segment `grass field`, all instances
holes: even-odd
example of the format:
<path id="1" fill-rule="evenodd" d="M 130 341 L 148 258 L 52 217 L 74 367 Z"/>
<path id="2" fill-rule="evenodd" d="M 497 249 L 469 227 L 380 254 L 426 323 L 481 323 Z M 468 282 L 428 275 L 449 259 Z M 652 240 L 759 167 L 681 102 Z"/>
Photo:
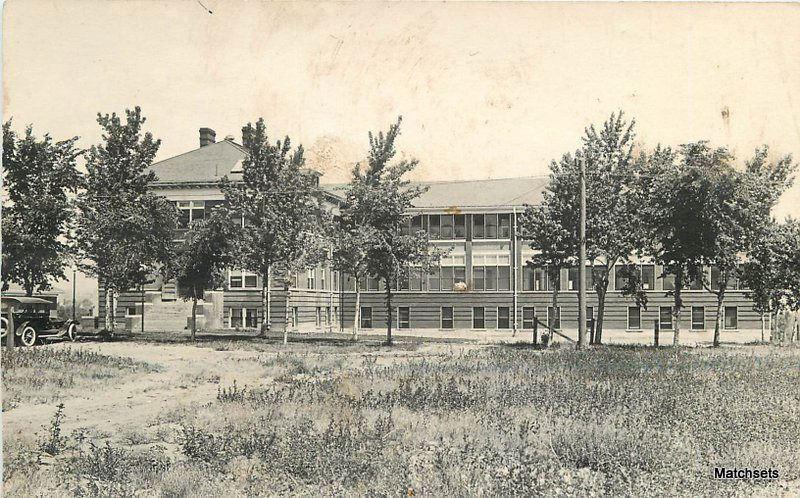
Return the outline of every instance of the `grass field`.
<path id="1" fill-rule="evenodd" d="M 3 355 L 4 388 L 14 396 L 14 404 L 4 406 L 4 491 L 6 496 L 105 495 L 186 496 L 316 495 L 630 495 L 797 495 L 800 491 L 800 349 L 761 346 L 707 349 L 604 348 L 581 353 L 566 349 L 538 351 L 522 346 L 408 342 L 389 349 L 377 342 L 311 341 L 283 346 L 274 342 L 225 339 L 189 345 L 175 341 L 96 343 L 75 346 L 53 345 Z M 711 479 L 714 466 L 779 469 L 777 481 L 724 481 Z M 47 380 L 12 387 L 34 358 L 44 362 Z M 86 373 L 78 377 L 67 363 L 76 355 Z M 60 376 L 66 379 L 64 393 L 54 394 Z"/>

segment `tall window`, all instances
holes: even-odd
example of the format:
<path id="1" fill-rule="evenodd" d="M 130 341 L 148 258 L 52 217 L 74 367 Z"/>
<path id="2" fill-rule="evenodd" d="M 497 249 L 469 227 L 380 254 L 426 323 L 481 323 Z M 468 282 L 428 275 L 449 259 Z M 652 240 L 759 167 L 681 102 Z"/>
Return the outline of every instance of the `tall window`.
<path id="1" fill-rule="evenodd" d="M 485 214 L 485 238 L 490 239 L 496 239 L 498 236 L 498 219 L 497 214 Z"/>
<path id="2" fill-rule="evenodd" d="M 498 307 L 497 310 L 498 315 L 497 316 L 497 329 L 510 329 L 510 311 L 509 307 Z"/>
<path id="3" fill-rule="evenodd" d="M 703 306 L 693 306 L 691 309 L 691 316 L 692 320 L 691 329 L 694 330 L 701 330 L 705 329 L 705 311 Z"/>
<path id="4" fill-rule="evenodd" d="M 322 326 L 322 307 L 318 306 L 316 308 L 316 317 L 315 324 L 318 328 Z"/>
<path id="5" fill-rule="evenodd" d="M 724 328 L 727 330 L 733 330 L 738 329 L 738 308 L 735 306 L 726 306 L 724 309 Z"/>
<path id="6" fill-rule="evenodd" d="M 398 307 L 398 329 L 410 329 L 410 307 Z"/>
<path id="7" fill-rule="evenodd" d="M 246 308 L 245 311 L 245 326 L 249 328 L 258 328 L 258 308 Z"/>
<path id="8" fill-rule="evenodd" d="M 291 318 L 292 322 L 292 326 L 293 328 L 297 328 L 299 324 L 299 310 L 297 306 L 293 306 L 292 309 L 292 314 Z"/>
<path id="9" fill-rule="evenodd" d="M 327 273 L 325 268 L 321 268 L 320 271 L 320 285 L 322 290 L 326 290 L 327 288 L 326 277 L 326 273 Z"/>
<path id="10" fill-rule="evenodd" d="M 484 329 L 485 325 L 484 308 L 482 307 L 473 307 L 473 320 L 472 329 Z"/>
<path id="11" fill-rule="evenodd" d="M 308 269 L 307 272 L 306 279 L 307 289 L 316 289 L 315 271 L 312 267 L 312 269 Z"/>
<path id="12" fill-rule="evenodd" d="M 177 206 L 180 212 L 179 221 L 179 228 L 187 228 L 193 221 L 205 219 L 205 201 L 178 201 Z"/>
<path id="13" fill-rule="evenodd" d="M 428 234 L 430 239 L 440 239 L 440 215 L 430 215 L 429 218 Z"/>
<path id="14" fill-rule="evenodd" d="M 667 273 L 662 276 L 663 282 L 663 290 L 675 290 L 675 275 L 671 273 Z"/>
<path id="15" fill-rule="evenodd" d="M 511 214 L 499 214 L 498 217 L 499 226 L 498 235 L 499 238 L 504 238 L 506 239 L 511 237 Z"/>
<path id="16" fill-rule="evenodd" d="M 454 220 L 453 215 L 441 215 L 440 218 L 441 226 L 440 233 L 441 239 L 449 240 L 454 238 Z"/>
<path id="17" fill-rule="evenodd" d="M 479 215 L 477 214 L 472 216 L 473 224 L 473 230 L 472 237 L 475 239 L 480 239 L 485 238 L 484 215 Z"/>
<path id="18" fill-rule="evenodd" d="M 641 265 L 641 275 L 642 285 L 643 289 L 647 290 L 651 290 L 655 288 L 655 269 L 654 265 L 648 264 L 644 265 Z"/>
<path id="19" fill-rule="evenodd" d="M 535 307 L 523 307 L 522 328 L 525 329 L 532 329 L 536 326 L 534 324 L 535 316 Z"/>
<path id="20" fill-rule="evenodd" d="M 659 326 L 660 330 L 673 330 L 672 311 L 672 307 L 668 306 L 661 306 L 659 310 Z"/>
<path id="21" fill-rule="evenodd" d="M 362 278 L 360 282 L 360 291 L 379 291 L 379 280 L 375 277 L 369 276 L 365 278 Z"/>
<path id="22" fill-rule="evenodd" d="M 230 317 L 230 328 L 241 328 L 243 325 L 243 308 L 233 308 L 229 311 L 231 312 Z"/>
<path id="23" fill-rule="evenodd" d="M 614 289 L 617 290 L 621 290 L 627 285 L 628 281 L 627 275 L 631 272 L 635 271 L 636 269 L 635 265 L 617 265 L 614 269 L 615 276 Z"/>
<path id="24" fill-rule="evenodd" d="M 362 306 L 360 310 L 360 327 L 363 329 L 372 329 L 372 307 L 368 307 Z"/>
<path id="25" fill-rule="evenodd" d="M 454 215 L 454 239 L 464 239 L 466 236 L 466 230 L 465 215 Z"/>
<path id="26" fill-rule="evenodd" d="M 454 318 L 453 307 L 441 307 L 440 316 L 440 325 L 442 329 L 454 329 Z"/>
<path id="27" fill-rule="evenodd" d="M 429 275 L 428 286 L 429 290 L 434 291 L 443 291 L 452 292 L 456 283 L 461 282 L 466 282 L 466 265 L 465 267 L 466 258 L 466 254 L 457 254 L 442 258 L 440 264 L 440 268 L 434 268 Z"/>
<path id="28" fill-rule="evenodd" d="M 721 285 L 722 277 L 721 273 L 718 267 L 712 265 L 711 270 L 710 286 L 712 290 L 719 290 Z M 738 288 L 737 282 L 735 278 L 729 278 L 727 285 L 727 290 L 734 290 Z"/>
<path id="29" fill-rule="evenodd" d="M 561 328 L 560 315 L 560 306 L 555 308 L 555 312 L 553 307 L 551 305 L 548 309 L 548 325 L 549 327 L 557 330 Z"/>
<path id="30" fill-rule="evenodd" d="M 641 330 L 641 308 L 637 306 L 628 306 L 628 323 L 627 330 Z"/>
<path id="31" fill-rule="evenodd" d="M 473 254 L 473 289 L 479 291 L 485 290 L 488 291 L 509 291 L 511 286 L 510 255 L 506 253 L 500 253 L 496 254 Z"/>

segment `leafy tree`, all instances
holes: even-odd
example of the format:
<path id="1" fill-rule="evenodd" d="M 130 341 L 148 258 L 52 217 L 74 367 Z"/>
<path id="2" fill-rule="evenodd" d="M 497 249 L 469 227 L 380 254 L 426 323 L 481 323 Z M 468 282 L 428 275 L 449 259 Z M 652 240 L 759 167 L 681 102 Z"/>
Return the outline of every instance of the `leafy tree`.
<path id="1" fill-rule="evenodd" d="M 208 219 L 194 221 L 190 226 L 185 239 L 177 251 L 176 258 L 172 265 L 172 273 L 176 280 L 178 292 L 183 299 L 192 301 L 191 337 L 194 342 L 196 334 L 196 323 L 197 301 L 203 297 L 205 291 L 220 287 L 224 281 L 224 270 L 228 267 L 230 250 L 229 243 L 236 235 L 227 211 L 224 207 L 218 207 Z"/>
<path id="2" fill-rule="evenodd" d="M 392 125 L 386 134 L 381 132 L 376 136 L 369 134 L 370 149 L 367 167 L 363 174 L 359 166 L 355 168 L 351 182 L 353 196 L 349 201 L 347 216 L 354 220 L 364 220 L 369 229 L 363 233 L 371 243 L 368 247 L 367 258 L 367 272 L 385 283 L 387 318 L 387 344 L 392 345 L 392 292 L 400 279 L 408 277 L 413 266 L 427 271 L 440 260 L 441 252 L 429 248 L 427 232 L 405 233 L 403 228 L 410 220 L 408 212 L 416 198 L 425 191 L 425 187 L 413 186 L 402 177 L 417 166 L 417 160 L 402 160 L 394 164 L 389 164 L 396 154 L 395 141 L 400 131 L 401 117 Z"/>
<path id="3" fill-rule="evenodd" d="M 242 129 L 243 143 L 248 153 L 242 164 L 242 181 L 233 181 L 224 177 L 220 185 L 230 209 L 241 218 L 243 227 L 232 243 L 231 255 L 244 269 L 256 273 L 262 281 L 262 322 L 260 335 L 264 335 L 271 327 L 271 282 L 274 269 L 280 271 L 286 279 L 293 270 L 314 265 L 324 257 L 322 238 L 322 212 L 316 186 L 317 178 L 301 169 L 304 163 L 302 145 L 293 151 L 288 137 L 271 145 L 269 141 L 265 122 L 261 117 L 255 124 L 249 123 Z M 287 326 L 284 332 L 284 343 L 287 339 Z"/>
<path id="4" fill-rule="evenodd" d="M 160 144 L 149 132 L 143 133 L 142 128 L 145 120 L 138 105 L 134 110 L 126 110 L 124 120 L 116 114 L 98 114 L 97 120 L 103 131 L 101 144 L 92 146 L 87 155 L 85 185 L 77 200 L 78 210 L 76 242 L 82 270 L 98 279 L 106 296 L 105 329 L 113 334 L 114 328 L 114 298 L 119 292 L 141 285 L 151 274 L 170 262 L 173 256 L 172 240 L 177 218 L 177 208 L 164 198 L 148 192 L 148 184 L 156 180 L 155 174 L 149 169 Z"/>
<path id="5" fill-rule="evenodd" d="M 745 255 L 754 249 L 762 234 L 771 222 L 771 210 L 784 190 L 790 185 L 793 166 L 790 156 L 772 164 L 767 161 L 767 147 L 759 149 L 744 171 L 737 170 L 732 163 L 734 157 L 724 148 L 711 149 L 705 141 L 684 146 L 697 173 L 694 179 L 696 186 L 695 193 L 702 206 L 697 214 L 702 253 L 696 264 L 711 265 L 719 272 L 718 285 L 709 285 L 708 278 L 703 278 L 703 286 L 717 297 L 717 310 L 713 340 L 713 346 L 719 346 L 722 315 L 726 293 L 731 283 L 741 276 Z"/>
<path id="6" fill-rule="evenodd" d="M 49 290 L 52 282 L 65 278 L 64 270 L 72 256 L 69 240 L 73 213 L 73 196 L 80 186 L 81 178 L 76 168 L 76 158 L 82 153 L 74 148 L 78 137 L 56 142 L 47 134 L 40 140 L 35 137 L 31 125 L 26 128 L 24 137 L 19 137 L 12 131 L 10 120 L 3 124 L 3 151 L 2 156 L 4 183 L 8 202 L 3 201 L 2 289 L 7 290 L 10 283 L 19 284 L 29 297 L 36 291 Z"/>
<path id="7" fill-rule="evenodd" d="M 543 202 L 537 206 L 528 206 L 518 221 L 518 230 L 520 238 L 529 242 L 530 247 L 537 253 L 526 264 L 534 268 L 543 268 L 547 273 L 548 279 L 553 282 L 552 305 L 554 310 L 558 309 L 558 298 L 561 281 L 560 277 L 561 269 L 570 266 L 575 260 L 576 248 L 577 241 L 573 233 L 563 227 L 573 225 L 561 218 L 565 211 L 555 212 L 552 191 L 548 190 L 544 194 Z M 551 316 L 548 325 L 553 330 L 555 316 Z M 570 157 L 566 156 L 562 161 L 570 161 Z M 534 337 L 534 342 L 538 344 L 538 337 Z"/>
<path id="8" fill-rule="evenodd" d="M 762 233 L 760 238 L 753 246 L 741 271 L 741 281 L 748 290 L 748 297 L 754 301 L 754 309 L 762 315 L 762 337 L 763 335 L 763 314 L 773 315 L 782 310 L 800 310 L 800 220 L 788 219 L 783 223 L 772 222 Z"/>
<path id="9" fill-rule="evenodd" d="M 332 254 L 333 267 L 354 279 L 356 296 L 355 303 L 353 331 L 353 340 L 357 340 L 360 324 L 361 283 L 369 276 L 369 258 L 370 250 L 377 239 L 377 234 L 367 222 L 367 211 L 359 207 L 366 203 L 372 203 L 373 190 L 368 188 L 366 183 L 358 181 L 360 177 L 355 169 L 352 181 L 344 202 L 340 209 L 340 215 L 334 218 L 331 238 L 333 247 Z"/>

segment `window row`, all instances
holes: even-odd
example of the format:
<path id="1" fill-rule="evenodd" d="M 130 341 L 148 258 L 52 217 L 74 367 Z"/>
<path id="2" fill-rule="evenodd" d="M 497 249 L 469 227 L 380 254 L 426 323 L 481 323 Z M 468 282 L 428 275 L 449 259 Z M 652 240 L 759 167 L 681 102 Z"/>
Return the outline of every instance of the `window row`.
<path id="1" fill-rule="evenodd" d="M 402 229 L 404 234 L 414 233 L 420 231 L 426 231 L 430 240 L 452 240 L 465 239 L 467 235 L 467 215 L 459 214 L 432 214 L 430 215 L 418 215 L 411 217 L 406 225 Z M 472 239 L 511 239 L 511 214 L 476 214 L 471 216 L 472 232 Z"/>
<path id="2" fill-rule="evenodd" d="M 308 269 L 303 276 L 306 287 L 306 289 L 326 290 L 338 290 L 339 284 L 339 273 L 335 271 L 331 272 L 333 280 L 333 287 L 330 289 L 327 280 L 327 271 Z M 228 289 L 260 289 L 258 278 L 256 274 L 245 270 L 230 270 L 228 276 Z M 300 277 L 296 272 L 292 276 L 292 283 L 293 287 L 298 288 L 300 283 Z"/>
<path id="3" fill-rule="evenodd" d="M 410 329 L 411 317 L 411 307 L 398 307 L 393 310 L 394 326 L 399 329 Z M 496 329 L 511 329 L 513 323 L 511 307 L 496 307 Z M 472 329 L 487 329 L 486 307 L 471 307 L 471 314 Z M 455 322 L 454 315 L 454 306 L 442 306 L 440 310 L 440 329 L 454 329 Z M 560 308 L 547 307 L 545 322 L 540 321 L 540 323 L 547 323 L 552 329 L 561 329 L 561 312 Z M 534 329 L 537 317 L 535 307 L 522 307 L 522 329 Z M 373 307 L 363 305 L 360 309 L 360 318 L 359 323 L 361 329 L 373 329 Z"/>
<path id="4" fill-rule="evenodd" d="M 691 323 L 690 330 L 706 330 L 706 312 L 704 306 L 692 306 L 690 312 Z M 738 307 L 734 306 L 725 306 L 723 312 L 723 329 L 728 330 L 734 330 L 738 329 Z M 674 325 L 673 318 L 673 306 L 661 306 L 659 309 L 659 316 L 658 321 L 660 330 L 673 330 Z M 627 330 L 641 330 L 643 326 L 641 315 L 641 307 L 629 306 L 627 312 Z"/>

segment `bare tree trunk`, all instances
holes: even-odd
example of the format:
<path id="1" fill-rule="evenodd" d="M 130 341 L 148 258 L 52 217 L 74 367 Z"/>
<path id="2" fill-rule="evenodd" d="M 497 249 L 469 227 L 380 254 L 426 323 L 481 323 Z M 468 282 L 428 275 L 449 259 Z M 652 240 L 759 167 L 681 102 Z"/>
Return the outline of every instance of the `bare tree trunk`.
<path id="1" fill-rule="evenodd" d="M 761 334 L 761 342 L 764 343 L 765 339 L 765 313 L 761 312 L 760 316 Z"/>
<path id="2" fill-rule="evenodd" d="M 286 345 L 288 344 L 289 315 L 290 311 L 290 307 L 291 287 L 287 279 L 287 283 L 285 287 L 286 291 L 286 295 L 285 297 L 286 303 L 285 307 L 286 311 L 285 325 L 283 331 L 283 344 Z"/>
<path id="3" fill-rule="evenodd" d="M 271 291 L 272 269 L 271 265 L 268 265 L 266 275 L 266 294 L 265 301 L 266 307 L 264 313 L 264 322 L 262 325 L 262 335 L 271 330 Z"/>
<path id="4" fill-rule="evenodd" d="M 361 298 L 360 283 L 359 279 L 355 279 L 355 290 L 356 294 L 355 307 L 354 319 L 353 330 L 353 341 L 357 341 L 358 339 L 360 324 L 360 306 Z"/>
<path id="5" fill-rule="evenodd" d="M 559 301 L 559 293 L 561 280 L 560 279 L 560 269 L 557 269 L 553 276 L 554 281 L 552 295 L 552 305 L 553 311 L 552 315 L 548 315 L 548 331 L 549 339 L 548 346 L 553 344 L 555 335 L 554 333 L 556 322 L 555 318 L 557 313 L 560 318 Z"/>
<path id="6" fill-rule="evenodd" d="M 681 269 L 676 271 L 675 284 L 673 314 L 674 321 L 673 328 L 674 332 L 673 343 L 673 347 L 679 347 L 680 326 L 681 310 L 683 305 L 681 296 L 683 281 L 683 273 Z"/>
<path id="7" fill-rule="evenodd" d="M 196 339 L 196 323 L 197 301 L 197 291 L 196 286 L 193 288 L 192 307 L 192 317 L 191 336 L 191 340 L 194 342 Z"/>
<path id="8" fill-rule="evenodd" d="M 717 297 L 717 307 L 715 325 L 714 333 L 713 338 L 713 347 L 719 347 L 720 343 L 720 339 L 721 323 L 722 322 L 724 306 L 725 288 L 721 286 L 720 290 L 716 293 Z"/>
<path id="9" fill-rule="evenodd" d="M 594 340 L 593 344 L 599 345 L 602 344 L 602 334 L 603 330 L 605 306 L 605 302 L 607 290 L 607 282 L 606 284 L 606 288 L 602 290 L 598 290 L 597 294 L 598 298 L 598 305 L 597 318 L 595 322 L 594 333 Z"/>
<path id="10" fill-rule="evenodd" d="M 391 346 L 393 344 L 392 335 L 392 307 L 391 303 L 392 293 L 390 279 L 386 278 L 385 281 L 387 287 L 386 294 L 387 318 L 387 345 Z"/>
<path id="11" fill-rule="evenodd" d="M 111 294 L 111 290 L 108 285 L 104 285 L 105 293 L 105 323 L 104 327 L 107 332 L 110 332 L 113 328 L 113 321 L 112 314 L 113 300 Z"/>

